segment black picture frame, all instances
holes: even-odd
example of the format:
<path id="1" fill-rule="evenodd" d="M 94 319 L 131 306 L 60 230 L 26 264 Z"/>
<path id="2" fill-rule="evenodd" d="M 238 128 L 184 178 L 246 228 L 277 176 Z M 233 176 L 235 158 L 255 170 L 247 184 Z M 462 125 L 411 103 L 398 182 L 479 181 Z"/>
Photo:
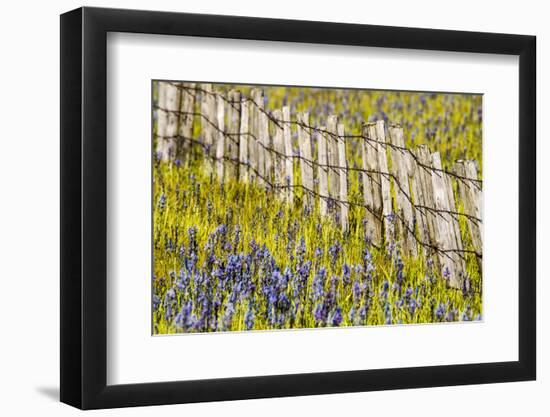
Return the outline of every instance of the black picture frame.
<path id="1" fill-rule="evenodd" d="M 455 31 L 227 16 L 94 8 L 84 7 L 61 15 L 61 358 L 61 401 L 82 409 L 88 409 L 336 393 L 533 380 L 536 376 L 536 41 L 534 36 Z M 329 44 L 515 55 L 519 57 L 519 294 L 519 361 L 489 363 L 264 376 L 107 386 L 107 248 L 107 96 L 106 49 L 108 32 L 121 32 Z"/>

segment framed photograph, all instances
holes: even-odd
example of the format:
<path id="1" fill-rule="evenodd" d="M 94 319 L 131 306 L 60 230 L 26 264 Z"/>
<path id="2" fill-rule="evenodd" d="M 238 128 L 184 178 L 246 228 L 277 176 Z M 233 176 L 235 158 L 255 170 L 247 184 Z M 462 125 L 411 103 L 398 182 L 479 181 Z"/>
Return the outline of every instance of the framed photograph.
<path id="1" fill-rule="evenodd" d="M 227 16 L 90 8 L 81 8 L 61 15 L 61 401 L 85 409 L 534 380 L 536 373 L 535 37 L 528 36 Z"/>

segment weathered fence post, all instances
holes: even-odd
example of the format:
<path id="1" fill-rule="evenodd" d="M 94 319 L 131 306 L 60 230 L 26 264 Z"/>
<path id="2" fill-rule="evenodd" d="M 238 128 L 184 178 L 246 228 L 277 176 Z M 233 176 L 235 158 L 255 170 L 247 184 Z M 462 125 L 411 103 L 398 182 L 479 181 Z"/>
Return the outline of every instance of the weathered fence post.
<path id="1" fill-rule="evenodd" d="M 205 158 L 205 172 L 207 175 L 211 175 L 213 171 L 213 160 L 214 151 L 213 147 L 216 122 L 216 97 L 213 91 L 213 88 L 211 84 L 202 84 L 201 89 L 203 90 L 201 96 L 201 133 Z"/>
<path id="2" fill-rule="evenodd" d="M 338 152 L 337 125 L 338 120 L 336 115 L 330 115 L 327 119 L 327 140 L 328 162 L 329 189 L 330 203 L 329 209 L 332 211 L 334 216 L 337 218 L 339 209 L 338 200 L 340 196 L 340 171 L 338 168 L 339 163 Z"/>
<path id="3" fill-rule="evenodd" d="M 478 219 L 482 220 L 482 205 L 481 192 L 482 194 L 481 184 L 477 182 L 477 171 L 475 162 L 461 160 L 456 162 L 455 167 L 455 174 L 463 178 L 457 178 L 457 186 L 459 197 L 463 204 L 464 213 L 471 217 L 466 218 L 468 229 L 470 235 L 473 248 L 477 254 L 477 261 L 480 272 L 482 271 L 482 256 L 483 229 Z"/>
<path id="4" fill-rule="evenodd" d="M 264 96 L 263 91 L 258 89 L 259 90 L 254 90 L 254 93 L 252 97 L 254 110 L 253 115 L 253 138 L 255 153 L 255 162 L 256 180 L 258 184 L 263 185 L 265 176 L 265 158 L 266 150 L 264 146 L 263 130 L 264 130 L 263 110 L 263 106 Z"/>
<path id="5" fill-rule="evenodd" d="M 269 130 L 269 119 L 264 107 L 264 94 L 262 90 L 260 97 L 259 98 L 258 108 L 259 112 L 258 127 L 260 145 L 259 150 L 260 159 L 259 162 L 259 169 L 262 179 L 262 183 L 268 184 L 272 183 L 271 175 L 272 169 L 272 160 Z"/>
<path id="6" fill-rule="evenodd" d="M 274 173 L 274 184 L 276 188 L 276 193 L 279 198 L 283 198 L 285 194 L 284 185 L 284 174 L 285 170 L 284 163 L 285 148 L 284 145 L 282 121 L 282 110 L 273 110 L 273 117 L 275 121 L 274 126 L 273 143 L 274 153 L 273 157 Z"/>
<path id="7" fill-rule="evenodd" d="M 344 124 L 337 124 L 338 146 L 338 156 L 340 173 L 339 178 L 339 189 L 340 193 L 339 197 L 340 213 L 340 223 L 343 231 L 347 232 L 349 227 L 349 211 L 348 202 L 347 165 Z"/>
<path id="8" fill-rule="evenodd" d="M 180 140 L 178 141 L 177 154 L 178 158 L 184 162 L 188 161 L 191 157 L 192 142 L 194 115 L 194 109 L 196 97 L 195 83 L 181 83 L 179 87 L 180 89 L 181 99 L 179 125 L 179 132 Z"/>
<path id="9" fill-rule="evenodd" d="M 156 129 L 157 137 L 156 148 L 155 150 L 158 158 L 163 159 L 165 144 L 166 137 L 167 115 L 165 111 L 165 106 L 166 86 L 164 82 L 157 82 L 157 107 L 156 111 L 157 117 L 157 131 Z"/>
<path id="10" fill-rule="evenodd" d="M 262 179 L 258 178 L 260 174 L 259 159 L 260 146 L 259 141 L 259 125 L 258 121 L 259 117 L 259 111 L 257 105 L 257 97 L 261 92 L 257 89 L 252 89 L 250 92 L 250 96 L 249 100 L 250 106 L 249 110 L 250 118 L 249 129 L 251 133 L 248 141 L 249 149 L 248 153 L 250 165 L 249 170 L 251 182 L 257 182 L 261 183 Z"/>
<path id="11" fill-rule="evenodd" d="M 403 252 L 408 256 L 412 256 L 416 255 L 417 249 L 415 234 L 415 220 L 413 207 L 410 195 L 409 179 L 412 175 L 412 159 L 409 153 L 405 148 L 403 133 L 403 129 L 399 126 L 389 126 L 388 131 L 392 146 L 390 150 L 392 164 L 391 169 L 391 173 L 394 180 L 394 186 L 396 206 L 399 217 L 396 221 L 398 228 L 397 232 L 401 239 Z"/>
<path id="12" fill-rule="evenodd" d="M 451 206 L 450 196 L 452 198 L 452 185 L 446 174 L 442 170 L 440 155 L 438 151 L 431 155 L 433 171 L 432 176 L 433 193 L 435 205 L 435 209 L 439 211 L 436 221 L 436 239 L 441 270 L 442 275 L 451 287 L 456 288 L 460 288 L 462 284 L 462 279 L 461 274 L 464 269 L 462 265 L 461 253 L 456 252 L 462 250 L 460 232 L 454 224 L 456 220 L 449 212 L 453 211 L 454 199 Z"/>
<path id="13" fill-rule="evenodd" d="M 311 135 L 309 124 L 309 112 L 298 113 L 298 137 L 300 153 L 300 158 L 301 176 L 303 192 L 303 200 L 304 206 L 312 207 L 313 200 L 312 196 L 312 192 L 314 192 L 313 175 L 313 162 L 312 158 Z"/>
<path id="14" fill-rule="evenodd" d="M 455 195 L 453 185 L 452 178 L 450 174 L 445 173 L 446 190 L 448 202 L 449 211 L 452 212 L 451 217 L 450 229 L 451 231 L 451 244 L 458 250 L 455 254 L 457 269 L 458 271 L 457 282 L 451 285 L 456 285 L 456 288 L 460 288 L 462 285 L 466 270 L 465 257 L 463 252 L 460 252 L 464 249 L 458 216 L 458 211 L 456 205 Z"/>
<path id="15" fill-rule="evenodd" d="M 231 90 L 228 95 L 227 114 L 227 125 L 225 143 L 225 153 L 226 157 L 225 164 L 225 175 L 226 179 L 236 179 L 239 165 L 239 147 L 240 121 L 241 93 L 235 90 Z"/>
<path id="16" fill-rule="evenodd" d="M 286 194 L 288 203 L 293 203 L 293 195 L 294 191 L 292 187 L 294 185 L 293 158 L 292 142 L 291 138 L 290 123 L 290 110 L 288 106 L 284 106 L 282 110 L 283 120 L 283 139 L 285 151 L 285 184 L 287 188 L 287 192 Z"/>
<path id="17" fill-rule="evenodd" d="M 378 182 L 380 201 L 374 201 L 375 205 L 378 203 L 378 207 L 375 206 L 375 211 L 381 214 L 382 222 L 384 226 L 384 234 L 386 243 L 394 240 L 394 222 L 391 197 L 390 178 L 387 159 L 385 125 L 383 119 L 376 122 L 366 124 L 368 146 L 372 145 L 374 149 L 372 157 L 374 159 L 367 164 L 373 167 L 380 174 L 374 178 L 380 181 Z M 381 233 L 380 244 L 383 239 Z M 370 152 L 370 149 L 366 148 L 365 150 Z"/>
<path id="18" fill-rule="evenodd" d="M 391 197 L 390 178 L 387 159 L 385 125 L 383 119 L 376 122 L 375 128 L 378 150 L 378 160 L 379 164 L 381 189 L 382 207 L 382 213 L 384 220 L 385 236 L 386 242 L 390 242 L 394 240 L 394 220 Z"/>
<path id="19" fill-rule="evenodd" d="M 430 152 L 426 145 L 421 145 L 415 150 L 415 155 L 418 162 L 414 168 L 413 181 L 413 189 L 417 223 L 424 256 L 428 258 L 432 256 L 434 251 L 430 246 L 436 246 L 436 220 L 434 212 L 430 209 L 435 209 L 435 204 L 433 200 L 433 188 L 431 176 L 431 163 Z M 440 269 L 438 259 L 436 256 L 436 268 Z"/>
<path id="20" fill-rule="evenodd" d="M 438 250 L 439 267 L 442 274 L 447 281 L 452 276 L 454 281 L 455 271 L 454 257 L 450 252 L 443 252 L 451 248 L 448 224 L 451 216 L 447 213 L 442 213 L 441 210 L 448 210 L 447 203 L 447 198 L 445 188 L 445 180 L 441 172 L 432 170 L 431 174 L 432 184 L 433 208 L 437 210 L 435 220 L 435 246 Z M 440 169 L 441 165 L 439 153 L 435 152 L 430 156 L 432 168 Z"/>
<path id="21" fill-rule="evenodd" d="M 363 124 L 362 136 L 363 134 L 363 139 L 361 143 L 362 157 L 362 172 L 363 194 L 364 202 L 367 208 L 365 215 L 368 239 L 371 239 L 372 243 L 377 246 L 381 246 L 383 242 L 382 227 L 382 223 L 381 219 L 382 213 L 381 186 L 378 159 L 378 145 L 376 142 L 376 131 L 374 123 Z"/>
<path id="22" fill-rule="evenodd" d="M 162 134 L 156 139 L 158 140 L 157 147 L 163 161 L 168 161 L 176 156 L 177 148 L 178 123 L 179 119 L 180 101 L 181 93 L 177 83 L 167 82 L 160 82 L 159 88 L 165 89 L 162 93 L 163 103 L 159 103 L 159 111 L 166 114 L 160 119 L 160 123 L 165 124 L 158 129 Z"/>
<path id="23" fill-rule="evenodd" d="M 225 154 L 225 145 L 224 122 L 225 113 L 224 115 L 225 100 L 221 94 L 217 96 L 216 104 L 217 104 L 217 136 L 215 157 L 216 159 L 216 167 L 217 175 L 220 180 L 223 180 L 224 176 Z"/>
<path id="24" fill-rule="evenodd" d="M 240 100 L 241 104 L 240 111 L 241 109 L 240 119 L 239 142 L 239 179 L 244 182 L 248 182 L 249 178 L 249 139 L 249 101 L 241 96 Z"/>
<path id="25" fill-rule="evenodd" d="M 327 145 L 327 135 L 325 131 L 326 129 L 324 125 L 319 128 L 320 132 L 317 137 L 318 162 L 317 171 L 317 176 L 319 184 L 319 192 L 320 198 L 319 202 L 320 206 L 320 214 L 325 217 L 328 213 L 328 208 L 327 199 L 329 198 L 328 187 L 328 171 L 327 164 L 328 166 Z"/>

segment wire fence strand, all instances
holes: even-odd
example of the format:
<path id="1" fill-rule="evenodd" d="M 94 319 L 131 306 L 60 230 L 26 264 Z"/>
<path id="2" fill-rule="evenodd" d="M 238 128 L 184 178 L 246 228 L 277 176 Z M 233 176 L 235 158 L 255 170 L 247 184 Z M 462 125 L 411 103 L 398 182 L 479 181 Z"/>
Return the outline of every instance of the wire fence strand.
<path id="1" fill-rule="evenodd" d="M 176 115 L 178 119 L 186 115 L 199 120 L 214 131 L 218 137 L 227 138 L 233 146 L 238 146 L 243 135 L 282 166 L 286 160 L 305 164 L 314 170 L 331 171 L 347 177 L 348 173 L 361 174 L 358 181 L 361 188 L 362 174 L 380 188 L 382 180 L 392 183 L 396 195 L 403 196 L 415 214 L 415 221 L 411 226 L 409 221 L 397 210 L 391 213 L 406 234 L 413 237 L 416 244 L 432 252 L 453 260 L 449 254 L 456 254 L 463 260 L 467 254 L 474 254 L 481 259 L 482 255 L 481 250 L 473 250 L 456 247 L 439 247 L 434 242 L 421 239 L 415 229 L 418 223 L 417 218 L 421 218 L 427 224 L 427 216 L 431 215 L 447 222 L 451 219 L 457 222 L 463 218 L 481 228 L 482 219 L 470 213 L 416 203 L 409 190 L 409 184 L 402 184 L 399 178 L 388 170 L 370 169 L 359 167 L 355 164 L 343 166 L 325 162 L 320 162 L 313 157 L 305 158 L 293 145 L 291 154 L 271 146 L 271 137 L 266 143 L 249 129 L 244 132 L 220 128 L 217 119 L 213 120 L 201 111 L 177 109 L 168 109 L 164 105 L 156 103 L 153 111 Z M 239 95 L 239 100 L 232 99 L 219 92 L 211 91 L 198 85 L 188 85 L 181 83 L 166 83 L 193 97 L 195 101 L 207 96 L 222 100 L 240 117 L 243 103 L 252 103 L 254 110 L 266 116 L 274 128 L 283 131 L 285 126 L 303 129 L 310 135 L 315 135 L 317 140 L 321 134 L 335 141 L 358 140 L 375 149 L 381 146 L 384 153 L 389 149 L 411 158 L 415 166 L 432 176 L 452 178 L 459 182 L 480 192 L 483 184 L 481 179 L 460 175 L 455 172 L 432 166 L 422 162 L 414 150 L 386 141 L 382 141 L 364 134 L 348 134 L 340 135 L 336 132 L 326 128 L 316 127 L 297 119 L 289 120 L 274 117 L 272 113 L 264 108 L 263 103 L 257 103 L 253 98 Z M 200 147 L 204 156 L 213 163 L 220 162 L 233 164 L 237 170 L 244 169 L 257 178 L 270 190 L 294 192 L 300 190 L 313 198 L 324 200 L 330 205 L 334 204 L 343 207 L 358 207 L 363 208 L 382 224 L 389 219 L 380 210 L 368 204 L 348 198 L 344 199 L 333 195 L 325 195 L 314 189 L 305 186 L 301 183 L 278 182 L 273 179 L 269 171 L 266 176 L 249 159 L 245 161 L 228 155 L 214 155 L 212 151 L 213 143 L 206 143 L 201 135 L 197 138 L 182 135 L 178 128 L 178 133 L 173 135 L 164 135 L 157 131 L 157 140 L 183 142 Z M 272 176 L 280 179 L 285 176 L 279 174 Z M 399 127 L 399 125 L 389 123 L 388 127 Z"/>

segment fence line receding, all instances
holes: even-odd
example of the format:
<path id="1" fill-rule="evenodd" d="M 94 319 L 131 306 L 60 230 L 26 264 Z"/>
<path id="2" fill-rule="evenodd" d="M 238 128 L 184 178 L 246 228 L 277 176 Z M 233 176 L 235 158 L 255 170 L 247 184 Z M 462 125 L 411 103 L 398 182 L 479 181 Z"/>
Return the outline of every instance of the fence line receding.
<path id="1" fill-rule="evenodd" d="M 346 135 L 344 125 L 336 114 L 328 117 L 325 126 L 312 126 L 308 111 L 292 115 L 288 106 L 270 112 L 265 109 L 264 92 L 258 88 L 252 88 L 248 97 L 235 89 L 223 94 L 214 90 L 211 84 L 171 82 L 158 82 L 156 113 L 156 153 L 164 162 L 176 158 L 185 163 L 195 151 L 201 152 L 206 172 L 222 181 L 233 180 L 261 185 L 271 190 L 276 197 L 290 204 L 298 203 L 310 208 L 318 204 L 321 215 L 331 218 L 345 232 L 349 229 L 350 209 L 355 206 L 363 209 L 369 237 L 375 246 L 399 242 L 402 255 L 413 257 L 421 254 L 433 262 L 451 287 L 460 288 L 466 275 L 466 255 L 475 254 L 481 272 L 483 231 L 482 224 L 482 182 L 479 178 L 475 161 L 456 161 L 452 170 L 443 170 L 439 152 L 431 152 L 425 144 L 411 149 L 405 147 L 403 127 L 381 121 L 364 123 L 360 135 Z M 358 175 L 362 196 L 359 200 L 350 198 L 349 175 Z M 351 139 L 358 143 L 353 152 L 359 152 L 361 164 L 355 163 L 348 144 Z M 465 249 L 460 222 L 465 222 L 467 237 L 472 249 Z M 196 123 L 200 128 L 200 134 L 195 138 L 193 133 Z"/>

